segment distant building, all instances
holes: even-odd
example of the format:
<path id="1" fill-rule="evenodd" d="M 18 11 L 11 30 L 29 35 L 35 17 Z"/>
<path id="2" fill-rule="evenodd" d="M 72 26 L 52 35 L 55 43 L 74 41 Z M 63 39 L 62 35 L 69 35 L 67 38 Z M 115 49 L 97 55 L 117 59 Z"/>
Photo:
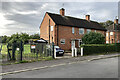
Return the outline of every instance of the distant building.
<path id="1" fill-rule="evenodd" d="M 116 43 L 120 43 L 120 24 L 118 23 L 118 19 L 115 19 L 113 24 L 107 27 L 106 38 L 106 43 L 115 43 L 115 39 L 116 41 Z"/>
<path id="2" fill-rule="evenodd" d="M 69 16 L 65 16 L 65 9 L 63 8 L 61 9 L 60 10 L 60 14 L 58 14 L 46 12 L 42 22 L 40 26 L 40 37 L 48 41 L 48 43 L 52 43 L 53 42 L 60 47 L 65 50 L 69 50 L 73 47 L 79 47 L 83 36 L 85 36 L 83 35 L 92 31 L 93 32 L 99 32 L 103 34 L 104 35 L 106 35 L 106 29 L 102 27 L 99 23 L 95 21 L 91 21 L 90 19 L 90 15 L 86 15 L 86 19 L 82 19 Z"/>

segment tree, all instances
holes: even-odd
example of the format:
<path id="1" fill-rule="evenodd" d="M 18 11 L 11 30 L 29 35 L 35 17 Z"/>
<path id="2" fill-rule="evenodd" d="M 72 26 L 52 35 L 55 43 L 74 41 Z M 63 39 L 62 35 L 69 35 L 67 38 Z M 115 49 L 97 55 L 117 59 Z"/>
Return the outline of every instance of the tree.
<path id="1" fill-rule="evenodd" d="M 40 39 L 40 35 L 38 34 L 28 35 L 30 34 L 24 33 L 19 33 L 21 34 L 15 33 L 17 34 L 13 34 L 9 37 L 5 35 L 6 36 L 2 36 L 2 43 L 11 43 L 11 45 L 14 41 L 18 41 L 22 40 L 24 44 L 28 43 L 29 39 Z"/>
<path id="2" fill-rule="evenodd" d="M 40 35 L 38 34 L 32 34 L 34 35 L 30 35 L 30 39 L 40 39 Z"/>
<path id="3" fill-rule="evenodd" d="M 7 39 L 7 36 L 5 35 L 3 36 L 2 37 L 2 43 L 6 43 Z"/>
<path id="4" fill-rule="evenodd" d="M 89 34 L 85 34 L 82 39 L 83 43 L 88 44 L 104 44 L 105 42 L 105 36 L 100 33 L 90 32 Z"/>
<path id="5" fill-rule="evenodd" d="M 114 23 L 113 21 L 109 20 L 105 22 L 101 22 L 100 25 L 104 27 L 105 28 L 106 28 Z"/>
<path id="6" fill-rule="evenodd" d="M 30 40 L 29 34 L 25 33 L 21 33 L 20 36 L 20 37 L 26 45 L 26 43 L 28 43 L 29 38 Z"/>

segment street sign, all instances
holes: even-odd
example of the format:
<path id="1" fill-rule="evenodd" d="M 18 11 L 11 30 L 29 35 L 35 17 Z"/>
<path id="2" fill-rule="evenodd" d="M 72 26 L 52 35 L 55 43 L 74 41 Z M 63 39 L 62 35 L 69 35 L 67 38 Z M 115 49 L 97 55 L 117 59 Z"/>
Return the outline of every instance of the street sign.
<path id="1" fill-rule="evenodd" d="M 31 45 L 31 49 L 35 49 L 36 45 Z"/>

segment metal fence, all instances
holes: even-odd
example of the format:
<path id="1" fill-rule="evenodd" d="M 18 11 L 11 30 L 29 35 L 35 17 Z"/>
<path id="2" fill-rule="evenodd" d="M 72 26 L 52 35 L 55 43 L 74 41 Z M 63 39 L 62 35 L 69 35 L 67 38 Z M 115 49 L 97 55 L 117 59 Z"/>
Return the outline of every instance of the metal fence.
<path id="1" fill-rule="evenodd" d="M 52 45 L 44 44 L 40 45 L 42 44 L 36 44 L 34 49 L 32 49 L 32 44 L 24 44 L 24 48 L 22 54 L 22 61 L 32 61 L 43 60 L 49 57 L 52 57 L 53 50 Z M 2 44 L 1 57 L 0 57 L 2 60 L 2 64 L 11 63 L 16 62 L 20 62 L 21 60 L 21 56 L 19 48 L 16 48 L 15 55 L 15 60 L 10 60 L 10 56 L 11 56 L 12 59 L 12 50 L 8 51 L 10 52 L 10 55 L 8 54 L 7 45 L 8 44 Z"/>

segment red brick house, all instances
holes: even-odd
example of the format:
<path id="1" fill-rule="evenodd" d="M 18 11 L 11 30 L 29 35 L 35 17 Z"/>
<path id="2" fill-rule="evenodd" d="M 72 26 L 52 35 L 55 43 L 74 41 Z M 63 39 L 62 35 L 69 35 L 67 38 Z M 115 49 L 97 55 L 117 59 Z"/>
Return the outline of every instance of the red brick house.
<path id="1" fill-rule="evenodd" d="M 61 8 L 63 9 L 60 9 L 60 14 L 58 14 L 46 12 L 42 22 L 40 26 L 40 37 L 46 40 L 48 40 L 49 43 L 53 42 L 60 47 L 65 50 L 70 50 L 72 46 L 73 47 L 79 47 L 79 44 L 84 34 L 91 32 L 89 31 L 95 32 L 99 32 L 103 34 L 104 35 L 106 35 L 106 29 L 101 26 L 98 22 L 92 21 L 90 19 L 90 15 L 86 15 L 86 19 L 82 19 L 68 16 L 65 16 L 65 9 Z"/>
<path id="2" fill-rule="evenodd" d="M 116 40 L 116 43 L 120 43 L 120 24 L 118 24 L 118 19 L 115 19 L 113 24 L 107 27 L 106 38 L 106 43 L 115 43 Z"/>

